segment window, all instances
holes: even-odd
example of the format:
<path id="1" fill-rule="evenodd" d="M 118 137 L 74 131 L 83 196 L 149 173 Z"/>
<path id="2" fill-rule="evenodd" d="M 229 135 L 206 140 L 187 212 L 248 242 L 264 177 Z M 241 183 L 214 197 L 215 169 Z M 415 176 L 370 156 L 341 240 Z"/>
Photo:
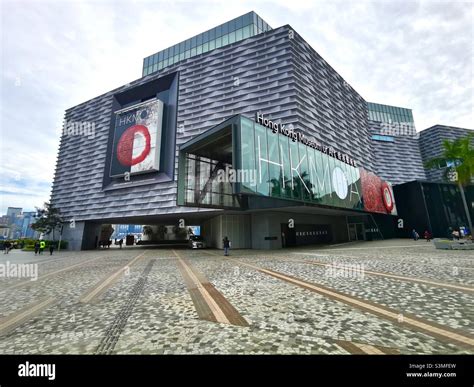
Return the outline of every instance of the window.
<path id="1" fill-rule="evenodd" d="M 222 39 L 222 45 L 224 46 L 228 44 L 229 44 L 229 35 L 227 34 L 223 36 Z"/>
<path id="2" fill-rule="evenodd" d="M 385 142 L 394 142 L 394 138 L 390 136 L 378 135 L 372 135 L 372 140 L 380 141 Z"/>
<path id="3" fill-rule="evenodd" d="M 239 41 L 243 39 L 243 29 L 240 29 L 236 31 L 236 41 Z"/>

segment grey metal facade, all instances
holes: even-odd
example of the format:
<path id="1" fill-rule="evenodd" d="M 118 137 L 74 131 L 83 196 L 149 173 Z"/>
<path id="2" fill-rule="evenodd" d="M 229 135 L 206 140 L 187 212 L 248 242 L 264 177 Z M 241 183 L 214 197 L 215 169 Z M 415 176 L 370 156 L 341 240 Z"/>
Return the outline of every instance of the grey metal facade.
<path id="1" fill-rule="evenodd" d="M 454 140 L 468 135 L 468 133 L 474 133 L 473 129 L 469 129 L 440 125 L 436 125 L 420 132 L 420 137 L 419 142 L 423 163 L 424 163 L 433 158 L 441 156 L 443 151 L 443 147 L 442 145 L 444 140 Z M 434 169 L 426 170 L 427 180 L 435 182 L 444 182 L 444 168 L 442 169 Z M 472 143 L 474 148 L 474 138 Z"/>
<path id="2" fill-rule="evenodd" d="M 272 120 L 294 125 L 296 130 L 301 130 L 325 144 L 350 155 L 364 168 L 374 171 L 374 157 L 370 146 L 366 101 L 303 40 L 290 26 L 284 26 L 247 39 L 183 61 L 162 71 L 142 78 L 67 110 L 65 116 L 66 122 L 92 122 L 95 126 L 94 136 L 76 135 L 63 135 L 61 139 L 51 198 L 52 205 L 60 209 L 65 219 L 79 221 L 102 221 L 124 219 L 124 223 L 132 218 L 151 219 L 168 214 L 191 213 L 209 210 L 176 206 L 177 184 L 177 156 L 175 164 L 175 174 L 168 179 L 158 179 L 142 180 L 136 183 L 122 182 L 110 186 L 104 177 L 107 172 L 108 145 L 110 141 L 110 125 L 114 109 L 114 96 L 177 71 L 179 76 L 177 101 L 175 155 L 178 146 L 229 117 L 239 113 L 253 119 L 255 112 L 260 111 Z"/>
<path id="3" fill-rule="evenodd" d="M 426 180 L 426 176 L 420 151 L 419 142 L 419 136 L 407 135 L 390 135 L 391 141 L 387 141 L 371 140 L 371 146 L 375 161 L 375 173 L 395 185 L 404 183 L 415 180 Z M 383 135 L 384 133 L 381 122 L 369 120 L 369 129 L 372 135 Z"/>

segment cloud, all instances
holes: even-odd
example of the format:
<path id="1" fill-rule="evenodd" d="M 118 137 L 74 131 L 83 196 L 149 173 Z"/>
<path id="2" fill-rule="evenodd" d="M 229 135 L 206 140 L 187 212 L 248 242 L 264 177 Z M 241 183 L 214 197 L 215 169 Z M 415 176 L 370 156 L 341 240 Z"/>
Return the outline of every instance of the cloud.
<path id="1" fill-rule="evenodd" d="M 246 2 L 142 1 L 58 1 L 8 0 L 1 3 L 1 45 L 2 49 L 0 122 L 1 128 L 0 147 L 1 155 L 0 178 L 3 213 L 8 205 L 33 208 L 48 199 L 53 178 L 64 110 L 141 77 L 142 58 L 253 9 L 273 27 L 289 24 L 368 101 L 413 108 L 418 130 L 439 123 L 470 128 L 473 122 L 472 105 L 472 33 L 473 23 L 471 3 L 443 1 L 259 1 Z M 18 182 L 22 182 L 20 195 Z"/>

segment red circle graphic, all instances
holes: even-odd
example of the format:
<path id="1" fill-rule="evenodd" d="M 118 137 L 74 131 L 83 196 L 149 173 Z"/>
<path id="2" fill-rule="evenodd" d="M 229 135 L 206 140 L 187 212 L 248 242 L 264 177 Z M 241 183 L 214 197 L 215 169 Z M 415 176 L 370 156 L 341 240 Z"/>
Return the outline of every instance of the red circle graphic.
<path id="1" fill-rule="evenodd" d="M 387 182 L 383 182 L 382 185 L 381 190 L 383 202 L 387 212 L 391 213 L 394 207 L 394 203 L 390 187 Z"/>
<path id="2" fill-rule="evenodd" d="M 127 166 L 132 166 L 137 164 L 143 161 L 148 155 L 150 151 L 151 147 L 151 139 L 150 134 L 147 127 L 140 125 L 134 125 L 126 130 L 121 136 L 118 142 L 116 154 L 118 160 L 122 165 Z M 136 133 L 139 133 L 143 135 L 145 139 L 145 146 L 143 150 L 137 157 L 133 157 L 133 148 L 134 138 Z"/>

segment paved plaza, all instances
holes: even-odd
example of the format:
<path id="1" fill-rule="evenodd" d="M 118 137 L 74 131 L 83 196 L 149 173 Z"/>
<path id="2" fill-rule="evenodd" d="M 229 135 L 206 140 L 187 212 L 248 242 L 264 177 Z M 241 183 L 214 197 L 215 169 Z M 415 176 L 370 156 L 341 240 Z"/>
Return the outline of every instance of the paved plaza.
<path id="1" fill-rule="evenodd" d="M 437 250 L 427 241 L 388 240 L 321 247 L 315 246 L 274 251 L 234 250 L 228 258 L 219 250 L 117 248 L 36 256 L 30 252 L 14 251 L 0 255 L 3 276 L 0 280 L 0 353 L 7 354 L 360 354 L 474 354 L 474 251 Z M 37 281 L 17 276 L 11 267 L 20 264 L 38 264 Z"/>

